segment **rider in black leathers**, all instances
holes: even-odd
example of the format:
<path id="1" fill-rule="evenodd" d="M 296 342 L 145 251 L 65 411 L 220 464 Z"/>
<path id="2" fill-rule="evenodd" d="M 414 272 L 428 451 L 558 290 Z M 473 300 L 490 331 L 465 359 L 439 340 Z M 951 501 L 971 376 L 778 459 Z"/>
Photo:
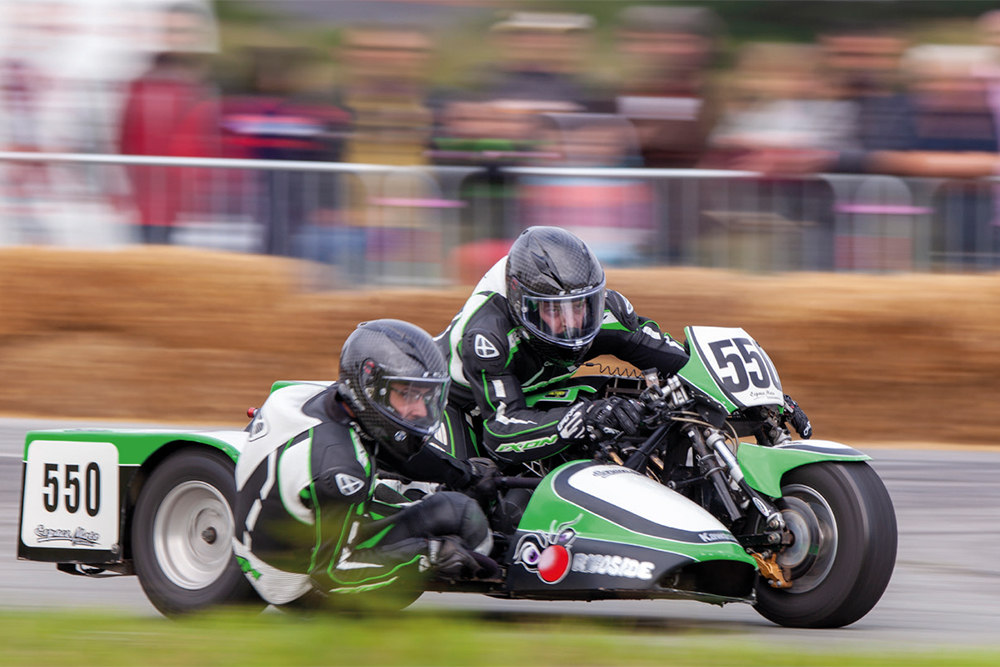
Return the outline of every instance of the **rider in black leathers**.
<path id="1" fill-rule="evenodd" d="M 528 406 L 524 393 L 559 387 L 586 361 L 609 354 L 642 370 L 655 368 L 665 377 L 678 372 L 688 360 L 688 352 L 650 319 L 638 315 L 624 295 L 606 288 L 604 270 L 588 246 L 573 234 L 556 227 L 530 227 L 517 238 L 506 257 L 489 270 L 447 330 L 435 338 L 448 359 L 452 382 L 449 403 L 455 411 L 482 419 L 483 444 L 491 456 L 505 466 L 545 458 L 595 435 L 618 432 L 635 433 L 642 418 L 642 407 L 637 401 L 614 396 L 600 399 L 583 398 L 562 407 L 539 409 Z M 805 438 L 808 421 L 800 410 L 795 411 L 805 422 L 793 423 Z"/>
<path id="2" fill-rule="evenodd" d="M 448 329 L 436 338 L 448 357 L 452 384 L 450 403 L 468 413 L 478 411 L 483 423 L 483 443 L 491 456 L 506 464 L 545 458 L 588 436 L 592 428 L 615 428 L 633 432 L 641 416 L 636 403 L 619 398 L 583 399 L 564 407 L 541 410 L 528 407 L 524 393 L 558 386 L 576 372 L 581 363 L 601 355 L 612 355 L 641 369 L 654 367 L 664 374 L 675 374 L 689 359 L 683 347 L 662 331 L 654 321 L 637 315 L 628 300 L 616 291 L 606 289 L 604 272 L 595 256 L 581 240 L 560 228 L 532 227 L 521 234 L 505 257 L 487 272 Z"/>

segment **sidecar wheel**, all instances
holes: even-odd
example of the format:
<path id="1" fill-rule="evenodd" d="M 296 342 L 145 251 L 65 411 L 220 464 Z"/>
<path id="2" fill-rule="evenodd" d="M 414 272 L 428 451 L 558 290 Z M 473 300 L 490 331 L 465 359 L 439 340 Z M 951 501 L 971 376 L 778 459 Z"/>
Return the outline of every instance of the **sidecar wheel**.
<path id="1" fill-rule="evenodd" d="M 846 626 L 860 619 L 874 607 L 886 588 L 894 567 L 897 543 L 897 524 L 891 500 L 880 478 L 865 462 L 838 463 L 824 462 L 793 469 L 786 474 L 782 483 L 783 498 L 777 502 L 797 542 L 780 552 L 777 560 L 793 585 L 786 589 L 773 588 L 760 576 L 757 581 L 755 609 L 764 617 L 780 625 L 792 627 L 827 628 Z"/>
<path id="2" fill-rule="evenodd" d="M 242 572 L 232 552 L 232 539 L 235 523 L 232 510 L 235 498 L 234 462 L 219 451 L 187 448 L 172 454 L 157 466 L 140 492 L 132 522 L 132 546 L 135 571 L 142 587 L 151 603 L 165 616 L 174 616 L 224 604 L 245 603 L 263 608 L 263 604 Z"/>

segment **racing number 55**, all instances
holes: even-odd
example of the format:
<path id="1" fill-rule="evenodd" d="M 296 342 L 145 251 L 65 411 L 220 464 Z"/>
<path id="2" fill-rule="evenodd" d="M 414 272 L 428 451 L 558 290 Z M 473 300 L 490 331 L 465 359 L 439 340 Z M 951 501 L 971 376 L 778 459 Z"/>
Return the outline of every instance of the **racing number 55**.
<path id="1" fill-rule="evenodd" d="M 100 469 L 96 462 L 91 462 L 86 465 L 81 485 L 80 464 L 65 464 L 64 484 L 65 492 L 62 497 L 66 511 L 74 515 L 81 507 L 81 501 L 87 514 L 91 517 L 96 517 L 100 510 L 101 492 Z M 43 507 L 50 513 L 58 511 L 60 499 L 59 463 L 44 463 Z"/>
<path id="2" fill-rule="evenodd" d="M 708 344 L 714 355 L 720 371 L 732 368 L 733 376 L 724 376 L 720 374 L 719 378 L 727 390 L 733 393 L 743 392 L 749 388 L 750 384 L 759 389 L 765 389 L 771 387 L 773 383 L 767 365 L 764 361 L 762 355 L 754 342 L 746 338 L 736 338 L 715 341 Z M 740 354 L 731 353 L 727 354 L 726 349 L 734 347 Z M 750 363 L 756 364 L 756 371 L 750 369 Z"/>

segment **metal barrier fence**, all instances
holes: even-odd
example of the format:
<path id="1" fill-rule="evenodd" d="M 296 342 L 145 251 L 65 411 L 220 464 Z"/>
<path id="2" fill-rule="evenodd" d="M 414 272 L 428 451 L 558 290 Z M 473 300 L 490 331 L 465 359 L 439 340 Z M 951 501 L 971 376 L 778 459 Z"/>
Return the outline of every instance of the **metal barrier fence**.
<path id="1" fill-rule="evenodd" d="M 694 170 L 446 167 L 401 167 L 339 163 L 0 152 L 0 245 L 43 244 L 78 247 L 103 247 L 152 242 L 298 257 L 328 264 L 335 285 L 438 285 L 473 280 L 498 258 L 521 229 L 531 224 L 559 224 L 587 240 L 606 266 L 701 266 L 757 271 L 985 271 L 1000 266 L 1000 221 L 994 208 L 994 180 L 907 179 L 880 175 L 827 175 L 777 180 L 748 172 Z"/>

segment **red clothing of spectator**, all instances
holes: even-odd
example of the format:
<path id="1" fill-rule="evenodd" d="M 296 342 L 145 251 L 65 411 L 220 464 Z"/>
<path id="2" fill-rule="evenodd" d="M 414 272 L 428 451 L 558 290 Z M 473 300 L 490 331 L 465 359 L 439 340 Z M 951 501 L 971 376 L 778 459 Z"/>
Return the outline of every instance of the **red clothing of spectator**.
<path id="1" fill-rule="evenodd" d="M 121 154 L 178 157 L 213 157 L 219 155 L 218 140 L 218 102 L 211 88 L 202 83 L 190 67 L 166 54 L 161 54 L 151 70 L 129 85 L 121 126 L 119 146 Z M 181 210 L 196 194 L 195 185 L 211 179 L 199 179 L 200 170 L 190 168 L 130 166 L 128 170 L 135 204 L 139 212 L 141 224 L 147 226 L 173 226 Z"/>

